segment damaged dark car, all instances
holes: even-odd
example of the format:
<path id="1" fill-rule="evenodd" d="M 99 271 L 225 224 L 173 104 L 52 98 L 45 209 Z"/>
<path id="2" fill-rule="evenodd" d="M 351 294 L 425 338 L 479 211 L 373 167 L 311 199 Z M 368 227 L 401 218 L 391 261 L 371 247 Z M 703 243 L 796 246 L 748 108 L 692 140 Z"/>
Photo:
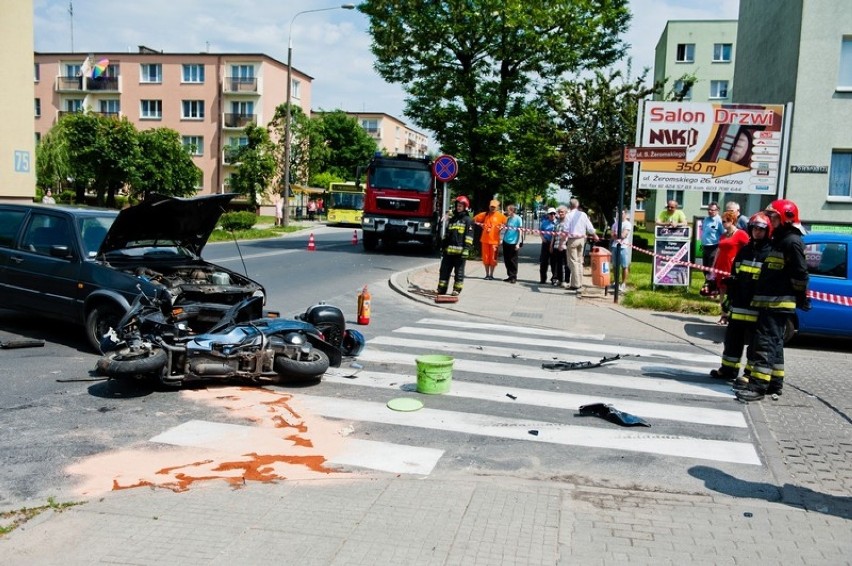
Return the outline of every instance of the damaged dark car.
<path id="1" fill-rule="evenodd" d="M 213 326 L 230 307 L 252 296 L 262 297 L 254 317 L 260 317 L 266 291 L 260 284 L 243 275 L 203 260 L 201 252 L 234 193 L 186 198 L 153 195 L 141 203 L 118 212 L 104 209 L 56 205 L 24 204 L 0 204 L 0 308 L 15 310 L 82 325 L 91 348 L 99 352 L 101 337 L 121 319 L 140 292 L 151 296 L 166 291 L 175 305 L 184 308 L 194 329 L 202 333 Z"/>

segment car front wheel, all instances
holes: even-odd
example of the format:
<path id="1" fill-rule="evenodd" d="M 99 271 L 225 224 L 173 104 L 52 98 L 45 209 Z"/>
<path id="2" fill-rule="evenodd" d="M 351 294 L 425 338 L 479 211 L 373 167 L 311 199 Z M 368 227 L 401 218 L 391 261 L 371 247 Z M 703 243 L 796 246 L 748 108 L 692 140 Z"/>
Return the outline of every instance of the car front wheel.
<path id="1" fill-rule="evenodd" d="M 89 312 L 86 318 L 85 327 L 88 341 L 96 352 L 102 353 L 100 343 L 103 336 L 108 332 L 110 328 L 116 328 L 118 323 L 124 315 L 124 311 L 116 305 L 111 303 L 101 303 L 94 306 Z"/>

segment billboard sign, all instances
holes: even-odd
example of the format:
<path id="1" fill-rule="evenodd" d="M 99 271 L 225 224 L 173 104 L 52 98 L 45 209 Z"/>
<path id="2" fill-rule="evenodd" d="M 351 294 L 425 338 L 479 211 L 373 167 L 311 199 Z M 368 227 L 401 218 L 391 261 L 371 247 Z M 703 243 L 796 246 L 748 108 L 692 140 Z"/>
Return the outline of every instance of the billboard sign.
<path id="1" fill-rule="evenodd" d="M 650 190 L 676 190 L 777 195 L 781 162 L 785 106 L 768 104 L 721 104 L 715 103 L 646 101 L 644 110 L 640 145 L 644 148 L 682 146 L 686 148 L 686 160 L 642 162 L 639 167 L 638 188 Z"/>

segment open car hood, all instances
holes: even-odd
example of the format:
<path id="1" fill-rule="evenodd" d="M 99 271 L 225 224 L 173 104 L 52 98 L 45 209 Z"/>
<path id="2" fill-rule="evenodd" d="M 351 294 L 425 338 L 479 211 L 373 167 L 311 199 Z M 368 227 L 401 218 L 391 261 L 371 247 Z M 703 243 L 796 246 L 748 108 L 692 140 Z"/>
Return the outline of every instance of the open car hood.
<path id="1" fill-rule="evenodd" d="M 200 256 L 202 250 L 228 204 L 237 194 L 231 193 L 186 198 L 182 198 L 153 194 L 140 204 L 121 210 L 109 230 L 99 249 L 99 255 L 126 248 L 130 242 L 160 242 L 166 244 L 171 242 L 190 251 L 196 256 Z"/>

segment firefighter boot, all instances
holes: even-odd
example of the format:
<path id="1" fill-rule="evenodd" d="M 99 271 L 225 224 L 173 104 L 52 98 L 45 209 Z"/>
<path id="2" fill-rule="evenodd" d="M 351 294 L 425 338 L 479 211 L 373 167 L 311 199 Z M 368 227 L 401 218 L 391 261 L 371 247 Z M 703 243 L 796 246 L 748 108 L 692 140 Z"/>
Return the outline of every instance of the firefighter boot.
<path id="1" fill-rule="evenodd" d="M 747 389 L 736 392 L 736 398 L 741 401 L 748 402 L 754 402 L 762 400 L 767 393 L 768 384 L 755 379 L 750 381 Z"/>
<path id="2" fill-rule="evenodd" d="M 744 375 L 737 378 L 732 385 L 732 389 L 736 391 L 741 391 L 747 389 L 749 384 L 749 379 L 747 375 Z"/>
<path id="3" fill-rule="evenodd" d="M 736 370 L 725 366 L 723 366 L 718 369 L 710 370 L 710 377 L 716 379 L 725 380 L 729 381 L 737 378 Z"/>
<path id="4" fill-rule="evenodd" d="M 783 378 L 772 377 L 768 386 L 766 394 L 769 395 L 774 395 L 781 396 L 783 393 Z"/>

